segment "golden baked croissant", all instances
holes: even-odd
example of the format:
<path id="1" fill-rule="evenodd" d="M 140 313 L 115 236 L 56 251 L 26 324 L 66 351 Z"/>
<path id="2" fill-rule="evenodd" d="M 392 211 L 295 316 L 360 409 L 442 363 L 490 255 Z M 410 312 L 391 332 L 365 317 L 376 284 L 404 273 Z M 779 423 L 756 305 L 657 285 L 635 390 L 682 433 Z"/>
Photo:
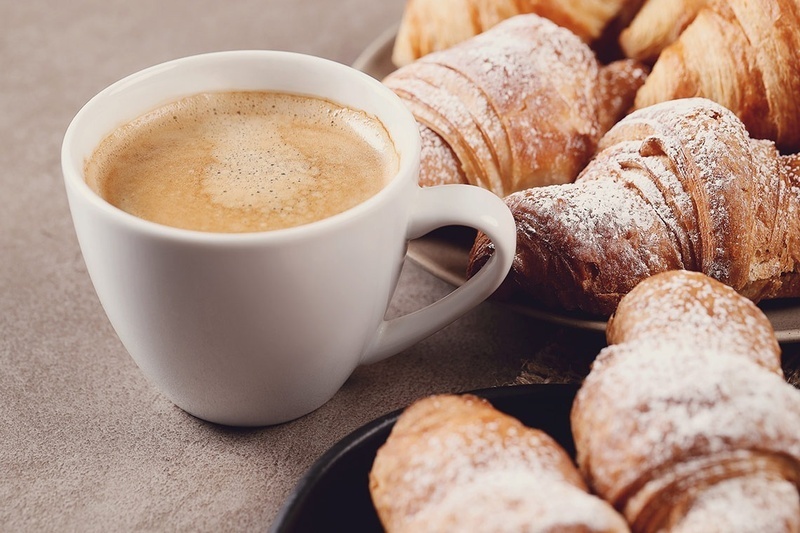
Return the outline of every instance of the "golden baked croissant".
<path id="1" fill-rule="evenodd" d="M 707 5 L 710 0 L 646 0 L 628 26 L 622 30 L 619 37 L 620 45 L 626 56 L 640 60 L 654 62 L 664 48 L 676 41 L 685 28 L 693 21 L 700 9 Z"/>
<path id="2" fill-rule="evenodd" d="M 773 140 L 782 151 L 794 152 L 800 149 L 800 49 L 800 2 L 796 0 L 709 0 L 675 42 L 662 51 L 647 81 L 637 94 L 635 106 L 640 108 L 671 99 L 697 96 L 709 98 L 732 110 L 743 122 L 753 137 Z M 658 3 L 659 9 L 672 5 L 673 0 Z M 659 12 L 656 16 L 669 16 Z"/>
<path id="3" fill-rule="evenodd" d="M 526 427 L 517 420 L 494 409 L 487 401 L 472 395 L 437 395 L 420 400 L 405 410 L 393 428 L 388 440 L 378 451 L 370 473 L 370 492 L 381 522 L 388 532 L 463 531 L 479 532 L 518 531 L 539 532 L 621 532 L 629 530 L 622 517 L 605 502 L 587 492 L 585 484 L 568 455 L 553 439 L 541 431 Z"/>
<path id="4" fill-rule="evenodd" d="M 572 406 L 571 420 L 580 470 L 592 489 L 622 512 L 634 532 L 800 532 L 800 392 L 781 378 L 779 356 L 768 320 L 754 305 L 728 287 L 696 272 L 672 271 L 648 278 L 622 300 L 609 329 L 609 346 L 599 353 Z"/>
<path id="5" fill-rule="evenodd" d="M 399 27 L 393 50 L 392 59 L 395 65 L 404 66 L 429 53 L 445 49 L 489 29 L 504 20 L 520 14 L 534 13 L 547 18 L 570 30 L 587 42 L 598 38 L 607 24 L 627 5 L 638 0 L 575 0 L 568 2 L 545 0 L 408 0 Z"/>
<path id="6" fill-rule="evenodd" d="M 444 51 L 433 53 L 387 76 L 383 82 L 398 94 L 419 122 L 423 141 L 420 181 L 423 185 L 465 182 L 486 188 L 501 196 L 528 187 L 572 181 L 594 152 L 598 138 L 632 105 L 632 98 L 647 74 L 639 64 L 628 60 L 601 67 L 591 50 L 572 33 L 536 14 L 514 16 L 485 32 Z"/>
<path id="7" fill-rule="evenodd" d="M 675 345 L 688 342 L 694 351 L 723 351 L 744 356 L 775 374 L 782 375 L 781 352 L 771 323 L 760 309 L 750 300 L 739 295 L 731 288 L 701 273 L 682 270 L 672 270 L 652 276 L 638 285 L 621 300 L 614 314 L 610 317 L 606 330 L 606 338 L 609 345 L 642 342 L 656 342 L 660 344 Z"/>
<path id="8" fill-rule="evenodd" d="M 742 123 L 728 110 L 708 99 L 694 98 L 667 102 L 633 112 L 611 129 L 600 141 L 598 153 L 573 184 L 531 189 L 510 195 L 505 199 L 517 222 L 517 254 L 501 293 L 520 290 L 549 307 L 607 316 L 613 312 L 622 296 L 650 275 L 673 269 L 697 270 L 721 281 L 754 301 L 769 298 L 800 296 L 800 159 L 796 156 L 780 156 L 772 142 L 750 139 Z M 469 276 L 492 254 L 491 243 L 480 234 L 470 252 Z"/>

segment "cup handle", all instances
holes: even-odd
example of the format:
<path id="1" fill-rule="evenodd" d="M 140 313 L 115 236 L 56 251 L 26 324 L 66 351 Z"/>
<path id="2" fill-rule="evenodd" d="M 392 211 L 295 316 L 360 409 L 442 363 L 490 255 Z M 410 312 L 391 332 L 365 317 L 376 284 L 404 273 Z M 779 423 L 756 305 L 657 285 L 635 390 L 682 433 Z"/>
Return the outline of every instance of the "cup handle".
<path id="1" fill-rule="evenodd" d="M 403 316 L 383 321 L 361 361 L 362 365 L 374 363 L 400 352 L 449 324 L 486 299 L 498 288 L 508 274 L 516 249 L 516 232 L 514 219 L 503 200 L 490 191 L 472 185 L 452 184 L 419 189 L 419 196 L 407 232 L 407 239 L 415 239 L 439 227 L 457 225 L 472 227 L 486 234 L 494 244 L 495 251 L 480 271 L 455 290 L 441 299 L 423 308 Z"/>

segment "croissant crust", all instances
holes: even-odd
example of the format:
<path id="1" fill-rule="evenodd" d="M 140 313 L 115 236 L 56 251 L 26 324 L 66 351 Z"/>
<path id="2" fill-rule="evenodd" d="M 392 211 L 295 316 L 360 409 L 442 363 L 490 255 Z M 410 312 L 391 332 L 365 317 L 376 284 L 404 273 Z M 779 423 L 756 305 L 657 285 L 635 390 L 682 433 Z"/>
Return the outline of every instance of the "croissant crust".
<path id="1" fill-rule="evenodd" d="M 517 252 L 504 292 L 522 291 L 548 306 L 561 309 L 577 309 L 597 315 L 610 316 L 621 298 L 646 277 L 668 270 L 683 269 L 702 272 L 728 285 L 754 301 L 769 298 L 800 296 L 800 190 L 796 156 L 780 156 L 772 142 L 751 139 L 742 123 L 730 111 L 709 100 L 696 98 L 667 102 L 636 111 L 618 123 L 599 141 L 598 153 L 573 184 L 524 190 L 505 198 L 517 222 Z M 469 275 L 492 254 L 491 243 L 480 234 L 470 254 Z"/>

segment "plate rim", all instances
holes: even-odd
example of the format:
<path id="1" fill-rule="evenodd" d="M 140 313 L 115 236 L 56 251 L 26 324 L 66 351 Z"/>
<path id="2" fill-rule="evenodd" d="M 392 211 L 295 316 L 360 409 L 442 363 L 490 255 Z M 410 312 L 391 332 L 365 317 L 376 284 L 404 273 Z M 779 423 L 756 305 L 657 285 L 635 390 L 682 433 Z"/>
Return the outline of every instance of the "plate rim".
<path id="1" fill-rule="evenodd" d="M 337 441 L 329 448 L 306 470 L 280 508 L 269 530 L 270 533 L 289 533 L 288 526 L 295 521 L 295 516 L 302 511 L 302 504 L 309 497 L 315 486 L 314 481 L 323 478 L 330 469 L 355 446 L 369 439 L 375 434 L 393 426 L 403 409 L 399 409 L 383 415 L 355 429 Z"/>

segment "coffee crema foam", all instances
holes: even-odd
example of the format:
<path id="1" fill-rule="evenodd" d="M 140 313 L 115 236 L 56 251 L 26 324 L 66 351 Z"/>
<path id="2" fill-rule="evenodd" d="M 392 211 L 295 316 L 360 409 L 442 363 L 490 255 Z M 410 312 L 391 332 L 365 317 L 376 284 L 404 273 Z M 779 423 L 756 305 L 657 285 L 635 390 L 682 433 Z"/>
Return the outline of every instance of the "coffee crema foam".
<path id="1" fill-rule="evenodd" d="M 140 218 L 175 227 L 212 232 L 257 232 L 297 226 L 326 218 L 358 205 L 381 190 L 398 171 L 399 157 L 386 129 L 377 118 L 323 99 L 277 92 L 246 91 L 197 94 L 162 106 L 115 130 L 100 144 L 85 166 L 86 183 L 108 202 Z"/>

